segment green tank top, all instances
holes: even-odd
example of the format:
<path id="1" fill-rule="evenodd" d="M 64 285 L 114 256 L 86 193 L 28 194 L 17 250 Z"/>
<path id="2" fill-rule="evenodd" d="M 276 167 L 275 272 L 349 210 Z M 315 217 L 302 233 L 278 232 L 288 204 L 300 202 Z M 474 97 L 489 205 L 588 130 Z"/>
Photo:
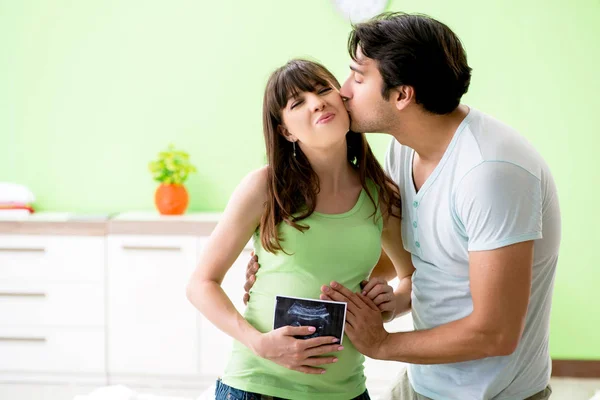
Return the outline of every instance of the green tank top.
<path id="1" fill-rule="evenodd" d="M 303 233 L 284 223 L 278 226 L 284 240 L 281 245 L 289 255 L 282 252 L 275 254 L 264 251 L 257 232 L 254 236 L 254 249 L 259 258 L 260 268 L 244 316 L 248 322 L 262 333 L 272 331 L 276 295 L 282 295 L 315 299 L 319 299 L 321 286 L 334 280 L 339 282 L 355 292 L 360 289 L 360 282 L 368 277 L 380 257 L 382 222 L 379 211 L 374 215 L 375 208 L 363 188 L 355 205 L 350 211 L 339 214 L 324 214 L 316 212 L 301 222 L 311 227 Z M 268 360 L 259 357 L 241 343 L 234 341 L 232 354 L 221 380 L 226 384 L 240 390 L 289 399 L 334 400 L 349 400 L 363 393 L 366 389 L 363 370 L 364 356 L 358 352 L 345 335 L 342 343 L 344 350 L 334 353 L 339 362 L 323 366 L 328 372 L 319 375 L 302 373 L 288 369 Z M 377 203 L 378 199 L 374 183 L 368 182 L 369 191 Z"/>

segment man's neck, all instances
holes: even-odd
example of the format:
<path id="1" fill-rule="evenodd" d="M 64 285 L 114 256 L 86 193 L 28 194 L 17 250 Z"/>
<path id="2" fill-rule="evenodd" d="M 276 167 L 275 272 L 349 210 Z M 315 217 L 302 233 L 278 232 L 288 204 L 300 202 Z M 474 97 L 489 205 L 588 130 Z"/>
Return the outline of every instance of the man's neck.
<path id="1" fill-rule="evenodd" d="M 455 110 L 448 114 L 442 115 L 437 115 L 426 112 L 419 107 L 411 110 L 410 114 L 404 115 L 397 128 L 389 132 L 393 136 L 402 144 L 414 149 L 421 161 L 428 164 L 436 164 L 441 160 L 457 129 L 469 112 L 469 108 L 464 105 L 460 105 Z"/>

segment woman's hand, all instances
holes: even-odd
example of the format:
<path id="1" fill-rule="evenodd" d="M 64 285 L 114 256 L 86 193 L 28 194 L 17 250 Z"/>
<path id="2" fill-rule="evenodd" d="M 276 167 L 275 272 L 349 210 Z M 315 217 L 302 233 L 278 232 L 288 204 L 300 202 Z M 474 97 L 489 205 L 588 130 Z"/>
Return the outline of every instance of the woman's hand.
<path id="1" fill-rule="evenodd" d="M 396 309 L 396 302 L 394 290 L 384 278 L 373 278 L 367 282 L 363 281 L 365 284 L 362 290 L 362 294 L 372 300 L 382 313 L 383 321 L 387 322 L 391 321 L 394 317 Z"/>
<path id="2" fill-rule="evenodd" d="M 343 350 L 343 347 L 338 344 L 333 344 L 339 341 L 337 338 L 330 336 L 305 339 L 298 339 L 293 336 L 305 336 L 314 333 L 315 327 L 299 327 L 285 326 L 260 335 L 256 343 L 251 349 L 259 356 L 274 362 L 286 368 L 308 374 L 321 374 L 327 371 L 321 368 L 316 367 L 320 365 L 329 364 L 337 362 L 337 358 L 333 356 L 322 356 L 325 354 Z"/>

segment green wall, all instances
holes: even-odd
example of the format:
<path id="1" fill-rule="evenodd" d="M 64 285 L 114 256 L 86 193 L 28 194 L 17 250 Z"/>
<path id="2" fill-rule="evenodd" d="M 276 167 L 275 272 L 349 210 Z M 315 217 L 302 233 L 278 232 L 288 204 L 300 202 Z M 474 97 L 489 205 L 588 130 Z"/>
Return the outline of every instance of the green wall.
<path id="1" fill-rule="evenodd" d="M 262 91 L 269 72 L 293 56 L 309 56 L 321 61 L 343 81 L 347 73 L 346 40 L 350 27 L 326 0 L 179 1 L 105 0 L 0 0 L 0 181 L 16 181 L 30 186 L 38 198 L 36 205 L 39 210 L 106 212 L 153 209 L 154 183 L 146 169 L 148 161 L 170 142 L 189 151 L 200 172 L 188 180 L 192 211 L 221 210 L 240 178 L 264 162 L 261 122 Z M 599 0 L 551 1 L 516 1 L 432 0 L 428 2 L 391 0 L 388 9 L 427 13 L 449 24 L 463 40 L 474 72 L 471 88 L 464 101 L 515 126 L 536 145 L 551 166 L 558 185 L 564 220 L 562 252 L 555 289 L 551 339 L 552 355 L 557 358 L 600 359 L 600 293 L 600 272 L 590 250 L 599 242 L 600 214 L 593 204 L 597 199 L 600 170 L 597 153 L 600 130 L 600 4 Z M 384 153 L 388 138 L 372 134 L 370 139 L 380 157 Z"/>

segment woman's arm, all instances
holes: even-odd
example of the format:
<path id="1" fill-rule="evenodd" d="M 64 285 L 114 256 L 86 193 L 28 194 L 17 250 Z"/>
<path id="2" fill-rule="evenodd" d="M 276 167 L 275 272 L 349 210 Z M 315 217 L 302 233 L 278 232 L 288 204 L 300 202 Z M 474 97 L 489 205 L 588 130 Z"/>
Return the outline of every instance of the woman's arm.
<path id="1" fill-rule="evenodd" d="M 225 275 L 252 236 L 259 224 L 263 212 L 267 194 L 267 166 L 249 174 L 237 187 L 230 200 L 219 223 L 211 235 L 205 247 L 199 264 L 195 270 L 187 286 L 187 296 L 191 303 L 217 327 L 252 350 L 255 354 L 273 361 L 288 368 L 307 373 L 321 373 L 325 371 L 314 366 L 338 361 L 335 357 L 315 357 L 324 354 L 339 350 L 339 345 L 332 345 L 334 337 L 320 337 L 307 340 L 294 339 L 294 335 L 310 335 L 315 329 L 311 327 L 285 327 L 263 334 L 246 321 L 236 309 L 221 287 Z"/>
<path id="2" fill-rule="evenodd" d="M 393 263 L 389 257 L 382 248 L 380 258 L 374 268 L 370 275 L 369 279 L 380 278 L 388 282 L 396 278 L 397 277 L 397 273 Z"/>
<path id="3" fill-rule="evenodd" d="M 382 234 L 382 253 L 385 253 L 385 258 L 382 254 L 382 259 L 386 258 L 390 260 L 396 272 L 399 282 L 394 292 L 395 311 L 393 317 L 394 318 L 410 311 L 412 283 L 412 275 L 415 269 L 412 263 L 411 254 L 404 249 L 402 239 L 400 209 L 394 206 L 393 213 L 384 216 L 384 224 Z M 377 283 L 371 280 L 364 290 L 367 294 L 371 289 L 373 284 L 374 287 Z"/>
<path id="4" fill-rule="evenodd" d="M 187 286 L 187 296 L 191 303 L 215 325 L 221 330 L 253 350 L 260 335 L 237 311 L 232 303 L 220 286 L 226 273 L 233 264 L 258 226 L 266 197 L 266 167 L 248 174 L 238 186 L 232 195 L 220 221 L 212 233 L 203 251 L 200 261 Z"/>

